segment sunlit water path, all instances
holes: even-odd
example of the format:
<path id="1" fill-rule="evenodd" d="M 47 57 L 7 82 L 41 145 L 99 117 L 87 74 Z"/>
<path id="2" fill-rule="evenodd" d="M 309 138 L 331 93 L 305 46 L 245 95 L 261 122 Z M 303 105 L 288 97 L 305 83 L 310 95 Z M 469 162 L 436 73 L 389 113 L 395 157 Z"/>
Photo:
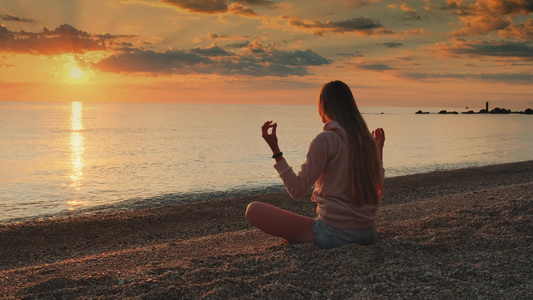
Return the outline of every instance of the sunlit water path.
<path id="1" fill-rule="evenodd" d="M 0 102 L 0 222 L 32 218 L 103 212 L 149 207 L 239 195 L 283 190 L 281 183 L 273 167 L 270 150 L 260 137 L 260 127 L 265 120 L 277 121 L 280 145 L 287 160 L 296 170 L 304 161 L 309 143 L 323 127 L 314 106 L 211 105 L 205 104 L 140 104 L 38 103 Z M 370 128 L 383 127 L 386 132 L 385 165 L 387 177 L 441 170 L 529 160 L 533 159 L 533 115 L 415 115 L 416 108 L 388 108 L 368 107 L 361 109 Z M 423 109 L 436 112 L 440 109 Z"/>

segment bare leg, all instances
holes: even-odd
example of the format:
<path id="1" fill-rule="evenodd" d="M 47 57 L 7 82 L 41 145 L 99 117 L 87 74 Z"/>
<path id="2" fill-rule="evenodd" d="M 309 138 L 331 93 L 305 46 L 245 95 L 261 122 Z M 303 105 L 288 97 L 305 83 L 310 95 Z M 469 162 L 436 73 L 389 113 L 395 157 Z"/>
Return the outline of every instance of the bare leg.
<path id="1" fill-rule="evenodd" d="M 262 202 L 253 202 L 248 205 L 245 216 L 247 220 L 259 229 L 270 235 L 281 237 L 293 243 L 315 243 L 312 227 L 313 218 L 311 218 L 302 216 Z"/>

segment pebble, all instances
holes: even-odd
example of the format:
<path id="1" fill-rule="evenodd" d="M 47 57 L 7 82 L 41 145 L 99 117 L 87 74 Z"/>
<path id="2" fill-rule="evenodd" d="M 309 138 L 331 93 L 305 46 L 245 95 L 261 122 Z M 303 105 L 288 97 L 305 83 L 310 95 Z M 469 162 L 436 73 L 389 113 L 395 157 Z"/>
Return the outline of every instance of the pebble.
<path id="1" fill-rule="evenodd" d="M 438 196 L 419 202 L 409 200 L 399 206 L 389 202 L 381 208 L 382 217 L 378 223 L 380 239 L 377 244 L 369 246 L 348 246 L 323 251 L 312 245 L 287 245 L 252 228 L 221 236 L 236 246 L 215 245 L 222 237 L 203 237 L 174 241 L 174 248 L 159 246 L 156 254 L 149 248 L 138 247 L 109 256 L 105 252 L 96 259 L 67 260 L 47 265 L 38 260 L 42 269 L 18 267 L 29 263 L 13 259 L 9 270 L 0 271 L 0 281 L 8 281 L 6 299 L 27 298 L 52 298 L 56 294 L 53 289 L 62 287 L 72 297 L 124 297 L 128 295 L 138 295 L 143 298 L 162 298 L 180 293 L 181 298 L 229 298 L 238 294 L 249 294 L 255 290 L 255 299 L 350 299 L 356 297 L 371 299 L 462 299 L 487 300 L 493 297 L 500 298 L 528 299 L 533 291 L 533 284 L 527 282 L 532 260 L 528 238 L 522 234 L 531 230 L 531 222 L 509 223 L 500 217 L 505 213 L 526 218 L 533 204 L 529 201 L 533 184 L 521 184 L 513 187 L 502 186 L 491 190 L 502 201 L 493 203 L 482 201 L 484 196 L 462 195 Z M 517 191 L 529 196 L 521 200 L 514 199 Z M 471 204 L 472 200 L 479 200 L 477 210 L 465 204 Z M 428 208 L 433 209 L 432 218 L 424 219 Z M 510 201 L 519 201 L 521 206 L 509 207 Z M 159 257 L 164 249 L 169 259 Z M 37 282 L 27 281 L 35 276 L 39 278 Z M 427 244 L 437 233 L 439 238 Z M 53 267 L 61 271 L 48 273 Z M 90 270 L 91 279 L 83 270 Z"/>

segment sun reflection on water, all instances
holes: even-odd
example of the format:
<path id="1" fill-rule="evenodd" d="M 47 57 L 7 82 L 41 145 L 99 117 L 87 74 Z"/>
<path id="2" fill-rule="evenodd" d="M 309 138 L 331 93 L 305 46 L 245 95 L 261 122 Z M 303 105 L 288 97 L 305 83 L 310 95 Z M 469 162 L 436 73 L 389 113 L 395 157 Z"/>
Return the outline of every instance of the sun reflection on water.
<path id="1" fill-rule="evenodd" d="M 70 138 L 71 160 L 71 172 L 70 176 L 71 180 L 71 186 L 75 188 L 76 190 L 80 190 L 82 185 L 83 173 L 83 169 L 85 166 L 85 160 L 84 155 L 85 149 L 84 144 L 82 116 L 82 112 L 83 108 L 81 102 L 72 102 L 71 115 L 71 131 Z"/>

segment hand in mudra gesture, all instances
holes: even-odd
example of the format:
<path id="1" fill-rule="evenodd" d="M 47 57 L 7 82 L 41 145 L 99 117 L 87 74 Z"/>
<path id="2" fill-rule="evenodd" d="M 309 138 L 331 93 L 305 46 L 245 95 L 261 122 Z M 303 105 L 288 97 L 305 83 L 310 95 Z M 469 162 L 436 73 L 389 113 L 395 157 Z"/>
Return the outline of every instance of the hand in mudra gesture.
<path id="1" fill-rule="evenodd" d="M 383 129 L 382 128 L 378 128 L 372 132 L 372 134 L 374 137 L 376 144 L 378 152 L 378 155 L 382 158 L 383 151 L 385 139 L 385 134 Z"/>
<path id="2" fill-rule="evenodd" d="M 273 123 L 273 121 L 268 121 L 263 124 L 262 129 L 262 136 L 263 138 L 270 147 L 274 154 L 279 153 L 278 139 L 276 134 L 277 124 L 278 123 Z M 272 128 L 271 132 L 269 133 L 269 128 Z"/>
<path id="3" fill-rule="evenodd" d="M 383 129 L 382 128 L 378 128 L 372 132 L 376 142 L 376 144 L 378 147 L 378 149 L 383 149 L 385 138 L 385 134 Z"/>

